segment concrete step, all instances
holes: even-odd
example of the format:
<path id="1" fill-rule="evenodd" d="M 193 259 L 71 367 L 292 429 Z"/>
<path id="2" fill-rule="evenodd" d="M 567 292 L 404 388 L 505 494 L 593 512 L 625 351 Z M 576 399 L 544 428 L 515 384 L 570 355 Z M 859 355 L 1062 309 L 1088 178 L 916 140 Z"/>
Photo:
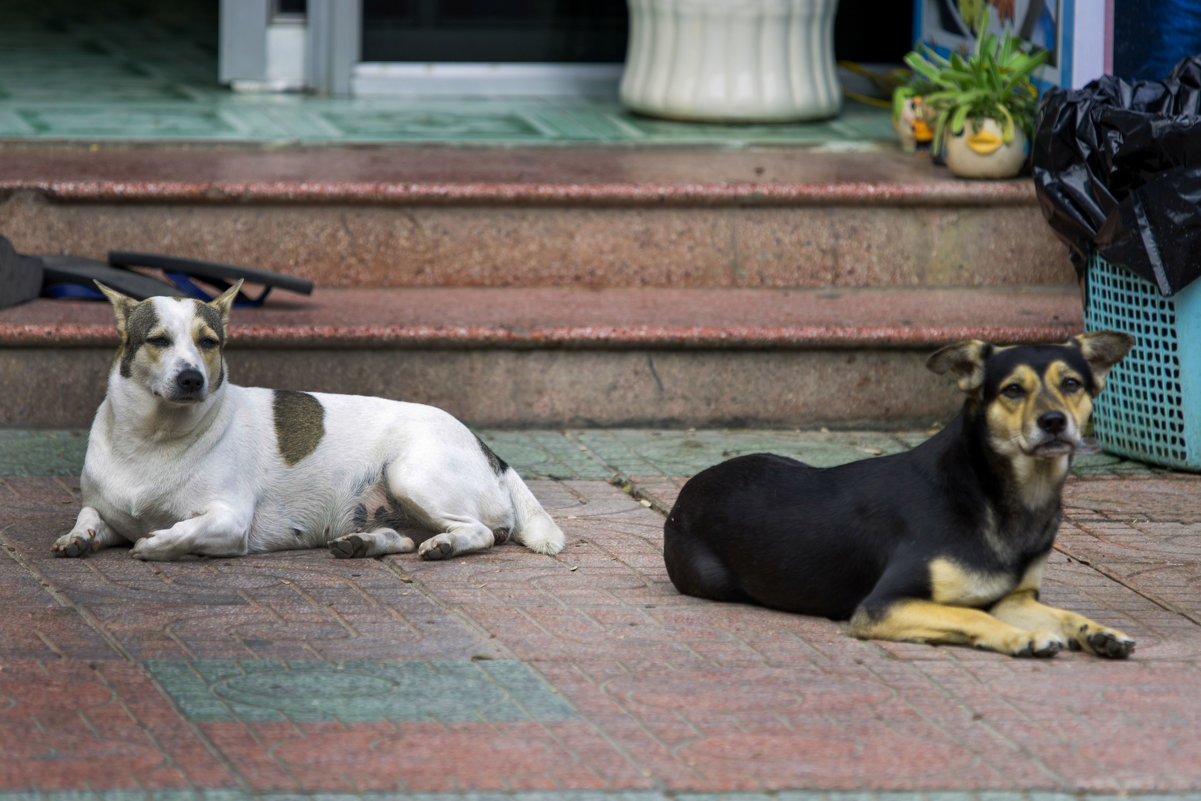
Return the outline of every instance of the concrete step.
<path id="1" fill-rule="evenodd" d="M 437 404 L 476 425 L 928 425 L 959 405 L 948 383 L 923 369 L 924 354 L 949 341 L 973 336 L 1004 342 L 1062 338 L 1080 328 L 1080 310 L 1068 257 L 1043 220 L 1029 181 L 967 182 L 895 148 L 518 148 L 47 147 L 11 145 L 0 163 L 0 230 L 21 252 L 104 257 L 110 249 L 148 251 L 256 266 L 309 278 L 319 286 L 312 300 L 276 293 L 264 309 L 237 312 L 230 351 L 234 380 L 244 384 L 375 394 Z M 100 399 L 114 339 L 105 305 L 40 301 L 0 313 L 0 425 L 85 425 Z"/>
<path id="2" fill-rule="evenodd" d="M 835 147 L 719 149 L 707 148 L 483 148 L 379 147 L 310 149 L 12 146 L 0 162 L 0 231 L 24 252 L 104 257 L 110 249 L 151 251 L 244 264 L 299 275 L 327 287 L 428 286 L 750 288 L 1033 285 L 1070 283 L 1074 278 L 1065 252 L 1041 217 L 1030 181 L 969 182 L 955 179 L 927 159 L 884 148 L 840 152 Z"/>
<path id="3" fill-rule="evenodd" d="M 1081 306 L 1073 286 L 1026 286 L 803 289 L 319 288 L 310 299 L 278 294 L 262 309 L 235 309 L 228 351 L 232 380 L 240 384 L 377 395 L 438 405 L 479 426 L 541 426 L 722 425 L 906 427 L 946 419 L 961 402 L 949 381 L 924 369 L 925 356 L 940 345 L 969 337 L 1001 343 L 1063 339 L 1081 329 Z M 73 427 L 87 425 L 102 394 L 116 339 L 107 303 L 40 300 L 0 312 L 0 425 Z"/>

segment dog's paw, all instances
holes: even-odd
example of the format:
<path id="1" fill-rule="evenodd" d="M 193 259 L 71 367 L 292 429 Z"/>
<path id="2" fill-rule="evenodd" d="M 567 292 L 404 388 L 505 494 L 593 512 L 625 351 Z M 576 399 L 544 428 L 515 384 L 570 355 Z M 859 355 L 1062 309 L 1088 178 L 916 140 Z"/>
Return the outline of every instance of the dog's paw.
<path id="1" fill-rule="evenodd" d="M 451 557 L 454 553 L 454 545 L 450 538 L 444 534 L 440 534 L 426 540 L 420 545 L 418 553 L 421 558 L 428 560 L 439 560 Z"/>
<path id="2" fill-rule="evenodd" d="M 1021 657 L 1051 658 L 1067 647 L 1067 643 L 1055 633 L 1043 631 L 1027 632 L 1019 641 L 1015 650 L 1011 651 L 1012 655 Z"/>
<path id="3" fill-rule="evenodd" d="M 52 547 L 52 553 L 57 557 L 68 557 L 73 558 L 83 556 L 92 551 L 95 540 L 95 533 L 94 529 L 89 529 L 84 533 L 71 532 L 59 538 Z"/>
<path id="4" fill-rule="evenodd" d="M 329 550 L 335 558 L 361 558 L 367 555 L 368 546 L 363 537 L 357 534 L 350 534 L 331 540 L 328 544 Z"/>
<path id="5" fill-rule="evenodd" d="M 186 554 L 186 551 L 180 552 L 178 548 L 173 546 L 170 536 L 164 531 L 152 532 L 136 541 L 130 552 L 130 557 L 144 561 L 169 561 L 177 559 Z"/>
<path id="6" fill-rule="evenodd" d="M 1117 630 L 1105 628 L 1098 628 L 1091 630 L 1082 630 L 1081 634 L 1084 646 L 1092 653 L 1101 657 L 1117 659 L 1124 659 L 1129 657 L 1135 649 L 1135 642 L 1132 638 Z"/>

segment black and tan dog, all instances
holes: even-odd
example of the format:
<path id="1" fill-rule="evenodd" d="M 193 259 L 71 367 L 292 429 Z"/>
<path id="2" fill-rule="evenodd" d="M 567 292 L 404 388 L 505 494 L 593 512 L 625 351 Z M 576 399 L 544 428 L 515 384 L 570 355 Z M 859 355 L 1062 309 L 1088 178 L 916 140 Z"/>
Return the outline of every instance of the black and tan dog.
<path id="1" fill-rule="evenodd" d="M 951 373 L 967 397 L 961 412 L 946 428 L 913 450 L 821 470 L 782 456 L 758 454 L 739 457 L 703 471 L 686 483 L 665 525 L 664 553 L 668 574 L 680 592 L 719 601 L 756 603 L 777 609 L 849 620 L 849 633 L 860 638 L 967 644 L 1017 656 L 1052 656 L 1065 647 L 1121 659 L 1133 652 L 1134 641 L 1122 632 L 1102 626 L 1078 614 L 1039 603 L 1040 581 L 1061 520 L 1061 490 L 1084 425 L 1108 372 L 1129 351 L 1134 339 L 1122 333 L 1101 332 L 1080 335 L 1064 344 L 999 347 L 980 341 L 966 341 L 935 352 L 926 363 L 936 374 Z"/>

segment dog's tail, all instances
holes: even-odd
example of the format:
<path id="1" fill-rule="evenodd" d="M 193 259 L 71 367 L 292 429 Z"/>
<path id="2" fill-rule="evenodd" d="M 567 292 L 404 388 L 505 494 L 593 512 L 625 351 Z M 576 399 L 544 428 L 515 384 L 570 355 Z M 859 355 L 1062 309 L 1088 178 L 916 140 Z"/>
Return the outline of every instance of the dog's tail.
<path id="1" fill-rule="evenodd" d="M 513 468 L 509 467 L 500 477 L 507 489 L 514 508 L 516 523 L 512 536 L 515 540 L 533 551 L 552 555 L 557 553 L 564 547 L 565 539 L 563 532 L 544 509 L 521 478 Z"/>

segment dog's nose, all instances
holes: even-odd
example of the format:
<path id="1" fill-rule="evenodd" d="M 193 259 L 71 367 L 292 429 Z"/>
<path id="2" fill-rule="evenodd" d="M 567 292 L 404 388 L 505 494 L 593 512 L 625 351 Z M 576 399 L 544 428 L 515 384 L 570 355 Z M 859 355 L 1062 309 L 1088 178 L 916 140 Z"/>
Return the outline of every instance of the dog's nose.
<path id="1" fill-rule="evenodd" d="M 194 394 L 200 391 L 204 385 L 204 375 L 198 370 L 189 368 L 181 371 L 176 378 L 176 384 L 180 391 L 187 394 Z"/>
<path id="2" fill-rule="evenodd" d="M 1067 422 L 1066 415 L 1060 411 L 1049 411 L 1042 414 L 1038 419 L 1039 428 L 1048 434 L 1057 435 L 1061 433 L 1065 430 Z"/>

